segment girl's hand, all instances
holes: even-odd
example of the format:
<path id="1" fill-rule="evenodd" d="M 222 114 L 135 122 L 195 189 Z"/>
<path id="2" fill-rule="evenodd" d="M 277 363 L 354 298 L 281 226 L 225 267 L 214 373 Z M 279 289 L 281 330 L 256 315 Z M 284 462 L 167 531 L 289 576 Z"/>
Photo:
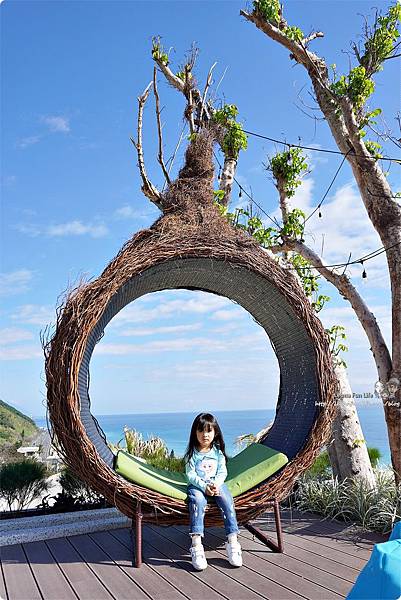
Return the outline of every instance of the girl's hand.
<path id="1" fill-rule="evenodd" d="M 215 495 L 215 492 L 213 484 L 207 484 L 205 492 L 206 494 L 211 496 Z"/>
<path id="2" fill-rule="evenodd" d="M 219 487 L 212 483 L 211 483 L 209 484 L 208 485 L 208 489 L 209 487 L 211 491 L 210 495 L 219 495 L 220 489 L 219 491 Z"/>

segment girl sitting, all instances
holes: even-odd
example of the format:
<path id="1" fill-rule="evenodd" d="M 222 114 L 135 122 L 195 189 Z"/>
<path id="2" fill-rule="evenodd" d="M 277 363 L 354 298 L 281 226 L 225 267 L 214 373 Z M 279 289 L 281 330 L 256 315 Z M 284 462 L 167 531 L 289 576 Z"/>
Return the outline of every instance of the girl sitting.
<path id="1" fill-rule="evenodd" d="M 228 559 L 231 565 L 238 567 L 242 566 L 241 546 L 237 539 L 238 529 L 233 499 L 231 494 L 224 482 L 227 476 L 225 445 L 220 428 L 214 416 L 208 413 L 200 413 L 195 419 L 192 425 L 188 446 L 184 457 L 188 482 L 188 497 L 190 520 L 190 535 L 192 539 L 192 544 L 190 549 L 192 564 L 196 570 L 202 570 L 207 567 L 207 563 L 202 542 L 204 534 L 204 518 L 208 497 L 213 497 L 223 514 L 225 529 L 227 536 L 226 548 Z"/>

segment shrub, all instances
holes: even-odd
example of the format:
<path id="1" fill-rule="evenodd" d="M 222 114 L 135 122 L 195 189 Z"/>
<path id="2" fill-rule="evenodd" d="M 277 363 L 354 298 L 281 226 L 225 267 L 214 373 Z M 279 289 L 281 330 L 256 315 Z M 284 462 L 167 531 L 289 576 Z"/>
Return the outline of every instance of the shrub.
<path id="1" fill-rule="evenodd" d="M 64 467 L 61 473 L 59 481 L 62 488 L 61 500 L 65 503 L 73 505 L 80 504 L 97 504 L 105 499 L 102 496 L 90 488 L 87 484 L 77 477 L 69 467 Z"/>
<path id="2" fill-rule="evenodd" d="M 126 426 L 124 429 L 125 450 L 130 454 L 143 459 L 153 466 L 171 471 L 184 472 L 185 467 L 183 458 L 175 457 L 173 450 L 169 451 L 164 441 L 159 437 L 151 435 L 148 440 L 144 440 L 142 434 L 134 429 L 130 429 Z M 112 450 L 117 451 L 121 448 L 120 444 L 122 440 L 116 446 L 112 446 Z"/>
<path id="3" fill-rule="evenodd" d="M 320 453 L 311 466 L 305 473 L 305 477 L 318 478 L 330 478 L 332 475 L 332 470 L 329 457 L 327 450 Z M 368 447 L 368 452 L 371 464 L 373 468 L 376 468 L 380 459 L 382 455 L 379 449 L 372 447 Z"/>
<path id="4" fill-rule="evenodd" d="M 375 471 L 376 479 L 376 489 L 371 489 L 363 480 L 347 479 L 339 483 L 337 479 L 323 480 L 315 480 L 308 477 L 302 477 L 298 482 L 298 486 L 294 494 L 294 501 L 295 507 L 302 511 L 312 511 L 334 519 L 335 518 L 355 523 L 367 529 L 383 533 L 391 531 L 395 521 L 401 518 L 399 511 L 401 504 L 401 485 L 395 486 L 393 469 L 377 470 Z"/>
<path id="5" fill-rule="evenodd" d="M 49 484 L 46 480 L 48 473 L 47 469 L 45 465 L 33 459 L 4 464 L 0 467 L 0 496 L 4 498 L 8 504 L 9 510 L 12 510 L 14 502 L 16 505 L 16 510 L 21 510 L 28 505 L 43 492 L 48 490 Z"/>

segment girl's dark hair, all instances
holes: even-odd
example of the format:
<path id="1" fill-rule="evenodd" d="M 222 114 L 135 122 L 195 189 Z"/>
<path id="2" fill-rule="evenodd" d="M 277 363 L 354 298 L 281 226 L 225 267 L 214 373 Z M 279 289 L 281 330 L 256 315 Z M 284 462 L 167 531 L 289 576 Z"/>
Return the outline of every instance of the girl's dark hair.
<path id="1" fill-rule="evenodd" d="M 189 462 L 193 455 L 194 451 L 198 449 L 197 431 L 209 431 L 214 428 L 215 435 L 210 447 L 216 446 L 219 450 L 220 449 L 227 461 L 227 456 L 225 450 L 225 444 L 220 427 L 215 417 L 209 413 L 199 413 L 193 422 L 191 429 L 189 441 L 184 457 L 185 463 Z"/>

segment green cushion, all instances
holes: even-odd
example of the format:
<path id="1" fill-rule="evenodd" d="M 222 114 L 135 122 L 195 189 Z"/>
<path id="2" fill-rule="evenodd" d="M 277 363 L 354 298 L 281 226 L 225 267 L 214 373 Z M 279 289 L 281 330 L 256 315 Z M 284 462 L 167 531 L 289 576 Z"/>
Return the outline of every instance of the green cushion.
<path id="1" fill-rule="evenodd" d="M 233 497 L 235 497 L 249 490 L 267 479 L 287 463 L 288 459 L 286 455 L 260 443 L 253 443 L 233 458 L 230 458 L 227 463 L 228 476 L 225 482 Z"/>
<path id="2" fill-rule="evenodd" d="M 288 458 L 284 454 L 258 443 L 249 446 L 233 458 L 228 459 L 227 467 L 228 475 L 225 482 L 233 497 L 240 495 L 268 478 L 288 462 Z M 188 480 L 184 473 L 172 472 L 154 467 L 141 461 L 121 449 L 116 456 L 115 467 L 116 472 L 128 479 L 146 488 L 151 489 L 169 497 L 186 500 Z"/>
<path id="3" fill-rule="evenodd" d="M 117 473 L 145 488 L 151 489 L 167 496 L 178 499 L 186 500 L 187 496 L 187 488 L 188 482 L 185 473 L 174 472 L 154 467 L 139 460 L 135 457 L 120 449 L 117 454 L 115 462 L 115 469 Z"/>

